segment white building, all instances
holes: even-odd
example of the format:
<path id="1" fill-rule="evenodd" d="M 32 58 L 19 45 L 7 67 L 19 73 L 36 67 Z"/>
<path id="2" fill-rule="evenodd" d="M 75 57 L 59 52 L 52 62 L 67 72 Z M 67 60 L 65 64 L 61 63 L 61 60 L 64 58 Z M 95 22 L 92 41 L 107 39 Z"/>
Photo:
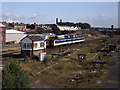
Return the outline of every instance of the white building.
<path id="1" fill-rule="evenodd" d="M 23 57 L 30 56 L 28 57 L 32 57 L 34 55 L 39 55 L 39 53 L 43 52 L 46 48 L 46 42 L 43 38 L 39 36 L 31 35 L 32 36 L 27 36 L 22 39 L 21 42 L 21 53 Z"/>
<path id="2" fill-rule="evenodd" d="M 73 27 L 67 26 L 61 26 L 57 25 L 58 28 L 62 31 L 66 30 L 70 31 L 74 31 L 81 30 L 81 28 L 79 27 L 75 27 L 71 26 Z"/>
<path id="3" fill-rule="evenodd" d="M 19 43 L 21 39 L 25 37 L 26 36 L 27 36 L 27 34 L 25 34 L 25 32 L 14 30 L 9 29 L 11 30 L 6 30 L 6 43 L 9 42 L 14 42 Z"/>

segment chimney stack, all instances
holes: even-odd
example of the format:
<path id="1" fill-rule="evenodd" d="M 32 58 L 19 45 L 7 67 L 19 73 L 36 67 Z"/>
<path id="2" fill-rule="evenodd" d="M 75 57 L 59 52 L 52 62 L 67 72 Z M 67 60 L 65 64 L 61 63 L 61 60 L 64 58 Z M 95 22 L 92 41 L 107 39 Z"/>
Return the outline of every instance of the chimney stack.
<path id="1" fill-rule="evenodd" d="M 114 25 L 111 25 L 111 29 L 114 30 Z"/>
<path id="2" fill-rule="evenodd" d="M 62 23 L 62 19 L 60 19 L 61 24 Z"/>
<path id="3" fill-rule="evenodd" d="M 58 18 L 56 18 L 56 24 L 58 24 Z"/>

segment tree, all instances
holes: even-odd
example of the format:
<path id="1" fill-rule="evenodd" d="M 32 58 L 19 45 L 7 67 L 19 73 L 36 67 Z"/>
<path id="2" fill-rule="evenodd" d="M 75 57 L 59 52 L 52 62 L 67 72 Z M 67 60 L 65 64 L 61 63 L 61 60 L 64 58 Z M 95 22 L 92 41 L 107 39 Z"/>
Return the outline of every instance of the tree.
<path id="1" fill-rule="evenodd" d="M 65 26 L 74 26 L 76 25 L 72 22 L 59 22 L 58 25 Z"/>
<path id="2" fill-rule="evenodd" d="M 90 29 L 91 28 L 90 24 L 86 23 L 83 23 L 83 29 Z"/>
<path id="3" fill-rule="evenodd" d="M 37 32 L 40 34 L 45 33 L 45 30 L 42 28 L 38 27 L 36 31 Z"/>
<path id="4" fill-rule="evenodd" d="M 59 28 L 58 29 L 56 25 L 54 25 L 52 29 L 53 30 L 53 34 L 54 33 L 57 35 L 61 35 L 62 34 Z"/>
<path id="5" fill-rule="evenodd" d="M 35 29 L 35 25 L 33 24 L 31 24 L 30 27 L 31 29 Z"/>
<path id="6" fill-rule="evenodd" d="M 91 28 L 90 24 L 86 23 L 84 23 L 78 22 L 80 23 L 76 23 L 76 26 L 78 26 L 82 28 L 83 29 L 90 29 Z"/>
<path id="7" fill-rule="evenodd" d="M 68 31 L 64 30 L 65 31 L 61 31 L 63 35 L 64 34 L 70 34 L 72 32 Z"/>
<path id="8" fill-rule="evenodd" d="M 80 23 L 76 23 L 76 26 L 78 26 L 82 28 L 83 27 L 83 23 L 79 22 Z"/>
<path id="9" fill-rule="evenodd" d="M 38 34 L 38 32 L 34 31 L 29 31 L 31 32 L 26 32 L 26 34 Z"/>
<path id="10" fill-rule="evenodd" d="M 30 28 L 30 24 L 28 24 L 27 23 L 26 28 Z"/>
<path id="11" fill-rule="evenodd" d="M 28 88 L 29 86 L 28 87 L 29 81 L 29 80 L 27 76 L 26 76 L 24 71 L 20 69 L 22 68 L 18 67 L 20 66 L 18 65 L 14 62 L 12 62 L 14 61 L 10 62 L 10 64 L 3 69 L 2 74 L 2 80 L 3 88 Z"/>
<path id="12" fill-rule="evenodd" d="M 91 27 L 89 23 L 84 23 L 78 22 L 80 23 L 67 22 L 58 22 L 58 25 L 63 26 L 71 26 L 69 27 L 73 26 L 76 27 L 74 26 L 78 26 L 82 28 L 83 29 L 90 29 Z"/>

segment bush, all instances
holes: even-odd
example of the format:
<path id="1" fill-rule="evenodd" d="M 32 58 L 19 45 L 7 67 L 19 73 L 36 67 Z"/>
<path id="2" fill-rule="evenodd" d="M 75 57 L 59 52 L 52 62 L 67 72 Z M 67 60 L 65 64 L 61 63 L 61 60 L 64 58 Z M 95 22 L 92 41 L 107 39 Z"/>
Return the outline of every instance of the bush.
<path id="1" fill-rule="evenodd" d="M 59 28 L 58 29 L 56 25 L 54 25 L 52 29 L 53 30 L 53 34 L 54 33 L 57 35 L 61 35 L 62 34 Z"/>
<path id="2" fill-rule="evenodd" d="M 20 69 L 22 68 L 18 67 L 20 66 L 18 65 L 14 62 L 12 62 L 14 61 L 10 62 L 10 64 L 3 69 L 2 74 L 2 82 L 3 86 L 1 87 L 6 88 L 26 88 L 30 87 L 28 86 L 29 82 L 29 80 L 27 76 L 26 76 L 24 71 Z"/>
<path id="3" fill-rule="evenodd" d="M 43 64 L 47 65 L 50 60 L 49 61 L 49 57 L 46 56 L 42 62 Z"/>
<path id="4" fill-rule="evenodd" d="M 46 32 L 47 31 L 42 28 L 38 27 L 36 31 L 38 34 L 41 34 Z"/>
<path id="5" fill-rule="evenodd" d="M 40 58 L 36 55 L 33 55 L 32 59 L 40 60 L 38 59 Z"/>

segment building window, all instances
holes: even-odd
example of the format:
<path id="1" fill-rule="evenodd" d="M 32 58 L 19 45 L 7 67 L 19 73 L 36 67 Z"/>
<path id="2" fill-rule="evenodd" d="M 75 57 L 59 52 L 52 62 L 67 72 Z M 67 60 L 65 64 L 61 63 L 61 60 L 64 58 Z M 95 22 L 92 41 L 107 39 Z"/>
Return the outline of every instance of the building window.
<path id="1" fill-rule="evenodd" d="M 35 42 L 34 47 L 37 48 L 37 43 L 36 44 Z"/>
<path id="2" fill-rule="evenodd" d="M 27 43 L 27 48 L 28 48 L 32 47 L 32 43 Z"/>
<path id="3" fill-rule="evenodd" d="M 23 43 L 23 48 L 26 48 L 26 43 Z"/>
<path id="4" fill-rule="evenodd" d="M 32 47 L 32 43 L 24 43 L 22 44 L 23 46 L 21 47 L 25 48 L 29 48 Z"/>
<path id="5" fill-rule="evenodd" d="M 44 47 L 44 42 L 41 42 L 40 45 L 40 47 Z"/>

